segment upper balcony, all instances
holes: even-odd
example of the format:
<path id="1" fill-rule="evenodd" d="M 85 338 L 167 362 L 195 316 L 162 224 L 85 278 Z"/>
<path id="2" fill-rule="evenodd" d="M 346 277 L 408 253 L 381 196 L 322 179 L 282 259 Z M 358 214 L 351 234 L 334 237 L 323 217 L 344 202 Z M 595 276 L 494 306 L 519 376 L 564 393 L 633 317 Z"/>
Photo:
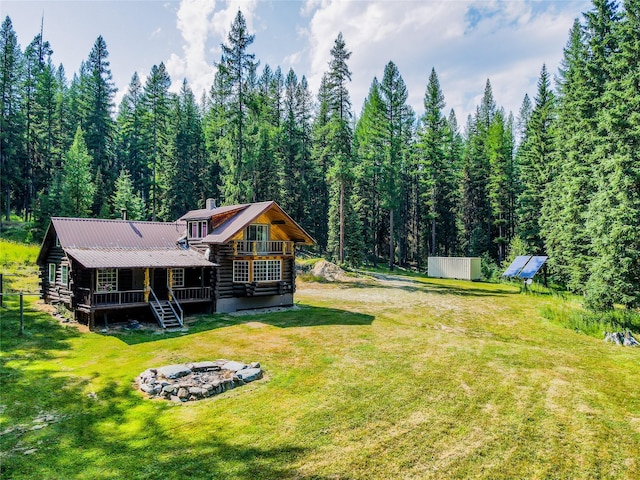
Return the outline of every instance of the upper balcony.
<path id="1" fill-rule="evenodd" d="M 286 256 L 294 256 L 295 243 L 291 241 L 265 241 L 243 240 L 238 240 L 233 242 L 234 256 L 271 256 L 275 255 Z"/>

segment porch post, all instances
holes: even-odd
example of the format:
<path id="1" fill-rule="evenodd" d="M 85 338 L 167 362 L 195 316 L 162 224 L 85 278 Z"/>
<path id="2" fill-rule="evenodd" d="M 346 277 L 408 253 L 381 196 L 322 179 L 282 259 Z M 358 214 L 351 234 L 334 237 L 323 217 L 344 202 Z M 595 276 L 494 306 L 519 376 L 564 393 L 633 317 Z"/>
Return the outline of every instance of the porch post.
<path id="1" fill-rule="evenodd" d="M 173 281 L 173 269 L 169 267 L 168 272 L 168 297 L 169 301 L 173 301 L 172 294 L 171 296 L 172 291 Z"/>
<path id="2" fill-rule="evenodd" d="M 147 304 L 149 301 L 150 289 L 151 291 L 150 282 L 150 277 L 149 268 L 145 268 L 144 273 L 144 299 Z"/>

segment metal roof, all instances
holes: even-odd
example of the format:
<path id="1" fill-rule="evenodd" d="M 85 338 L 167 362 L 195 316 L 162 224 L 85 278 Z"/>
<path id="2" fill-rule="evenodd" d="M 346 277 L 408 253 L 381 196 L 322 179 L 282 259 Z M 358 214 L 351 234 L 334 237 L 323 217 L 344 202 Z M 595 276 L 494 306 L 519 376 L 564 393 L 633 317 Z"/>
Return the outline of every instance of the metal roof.
<path id="1" fill-rule="evenodd" d="M 53 217 L 51 221 L 60 243 L 63 248 L 116 248 L 139 249 L 175 249 L 177 240 L 186 233 L 186 224 L 182 222 L 173 223 L 79 218 L 69 218 Z"/>
<path id="2" fill-rule="evenodd" d="M 86 268 L 147 268 L 210 267 L 215 265 L 205 259 L 203 255 L 194 250 L 183 250 L 179 249 L 169 250 L 111 249 L 75 249 L 65 249 L 66 254 L 77 261 Z"/>
<path id="3" fill-rule="evenodd" d="M 297 242 L 311 245 L 315 243 L 314 239 L 307 233 L 274 201 L 247 204 L 231 206 L 225 208 L 239 210 L 236 214 L 227 219 L 217 226 L 203 239 L 203 243 L 219 244 L 223 244 L 227 242 L 239 232 L 245 228 L 261 215 L 270 210 L 274 210 L 274 215 L 283 220 L 287 224 L 280 227 L 284 230 L 287 230 L 291 238 Z M 214 220 L 217 215 L 221 215 L 226 213 L 230 210 L 222 211 L 217 209 L 210 211 Z"/>
<path id="4" fill-rule="evenodd" d="M 181 217 L 178 221 L 197 220 L 203 220 L 211 218 L 212 216 L 230 212 L 244 208 L 247 205 L 233 205 L 229 206 L 225 206 L 217 207 L 214 209 L 205 209 L 193 210 L 188 212 Z"/>
<path id="5" fill-rule="evenodd" d="M 52 217 L 48 237 L 52 229 L 66 254 L 76 260 L 86 268 L 115 268 L 194 267 L 215 266 L 196 250 L 183 248 L 176 242 L 185 235 L 186 224 L 182 222 L 171 223 L 97 219 Z M 44 257 L 46 238 L 38 258 L 39 263 Z"/>

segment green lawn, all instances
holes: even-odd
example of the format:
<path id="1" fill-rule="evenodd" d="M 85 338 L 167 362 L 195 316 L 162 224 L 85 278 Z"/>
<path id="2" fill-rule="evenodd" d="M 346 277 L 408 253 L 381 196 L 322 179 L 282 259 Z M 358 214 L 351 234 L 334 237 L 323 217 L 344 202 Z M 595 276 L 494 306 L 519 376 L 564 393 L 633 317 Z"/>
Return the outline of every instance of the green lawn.
<path id="1" fill-rule="evenodd" d="M 300 283 L 296 298 L 298 311 L 236 317 L 202 316 L 187 334 L 162 336 L 138 333 L 115 336 L 79 332 L 30 307 L 27 311 L 25 336 L 19 338 L 15 300 L 1 313 L 0 478 L 23 479 L 277 479 L 608 478 L 636 478 L 640 477 L 640 349 L 621 348 L 566 328 L 542 315 L 545 310 L 579 308 L 572 301 L 549 295 L 520 294 L 517 286 L 410 278 L 382 282 L 366 280 L 343 283 Z M 173 363 L 220 358 L 261 362 L 267 378 L 203 401 L 178 405 L 147 399 L 132 387 L 133 378 L 147 368 Z"/>

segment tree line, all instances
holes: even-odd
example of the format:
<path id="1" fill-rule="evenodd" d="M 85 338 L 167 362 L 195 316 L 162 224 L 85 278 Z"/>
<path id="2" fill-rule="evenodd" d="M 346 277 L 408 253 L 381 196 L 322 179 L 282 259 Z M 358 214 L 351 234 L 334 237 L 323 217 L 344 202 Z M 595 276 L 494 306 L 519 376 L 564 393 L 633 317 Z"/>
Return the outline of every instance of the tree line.
<path id="1" fill-rule="evenodd" d="M 117 109 L 106 43 L 101 35 L 70 82 L 62 65 L 53 66 L 51 45 L 40 34 L 22 51 L 8 16 L 0 31 L 1 184 L 0 206 L 7 220 L 12 211 L 32 221 L 36 235 L 41 235 L 51 215 L 118 218 L 124 208 L 130 219 L 173 221 L 189 209 L 202 208 L 205 198 L 216 197 L 223 204 L 275 200 L 318 241 L 318 250 L 341 264 L 384 263 L 425 268 L 428 256 L 480 256 L 499 265 L 516 254 L 548 254 L 551 277 L 571 291 L 583 294 L 588 307 L 607 310 L 617 304 L 636 309 L 640 303 L 640 1 L 593 0 L 593 8 L 573 23 L 558 74 L 554 80 L 543 64 L 533 100 L 527 94 L 516 117 L 497 105 L 488 79 L 482 100 L 461 130 L 453 110 L 448 112 L 435 68 L 429 73 L 424 96 L 424 111 L 420 116 L 407 104 L 408 90 L 397 67 L 391 60 L 372 82 L 360 114 L 354 113 L 349 94 L 351 54 L 341 33 L 334 42 L 328 67 L 314 96 L 305 77 L 260 63 L 250 51 L 254 38 L 239 10 L 223 47 L 210 91 L 197 100 L 185 79 L 178 94 L 170 93 L 171 80 L 163 63 L 153 66 L 144 84 L 135 72 Z"/>

